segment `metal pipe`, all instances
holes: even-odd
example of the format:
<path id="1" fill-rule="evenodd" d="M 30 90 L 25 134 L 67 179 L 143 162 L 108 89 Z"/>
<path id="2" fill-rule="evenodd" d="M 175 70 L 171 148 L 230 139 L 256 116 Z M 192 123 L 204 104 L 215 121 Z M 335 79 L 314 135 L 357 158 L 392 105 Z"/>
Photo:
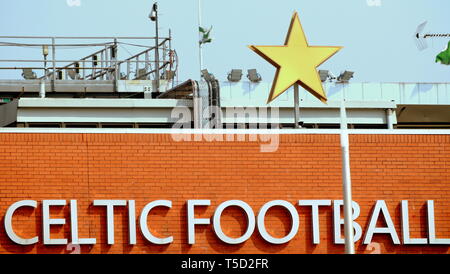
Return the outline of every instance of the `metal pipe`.
<path id="1" fill-rule="evenodd" d="M 45 81 L 46 83 L 45 79 L 42 79 L 40 82 L 40 87 L 39 94 L 40 98 L 45 98 L 46 96 L 46 88 Z"/>
<path id="2" fill-rule="evenodd" d="M 114 66 L 115 70 L 114 77 L 116 81 L 120 80 L 120 64 L 117 62 L 118 56 L 117 40 L 115 37 L 114 42 L 114 62 Z"/>
<path id="3" fill-rule="evenodd" d="M 150 62 L 148 62 L 150 58 L 149 57 L 149 53 L 147 52 L 145 52 L 145 69 L 147 72 L 149 68 L 149 64 L 148 63 Z"/>
<path id="4" fill-rule="evenodd" d="M 139 70 L 139 63 L 141 62 L 137 62 L 135 68 L 135 73 L 138 74 Z M 137 61 L 139 61 L 139 57 L 136 57 Z"/>
<path id="5" fill-rule="evenodd" d="M 114 37 L 104 36 L 106 37 L 98 36 L 89 37 L 85 36 L 76 37 L 58 36 L 0 36 L 0 39 L 49 39 L 53 38 L 58 39 L 71 39 L 75 40 L 80 39 L 80 40 L 93 39 L 99 39 L 110 40 L 115 38 L 123 40 L 134 40 L 132 39 L 141 40 L 152 40 L 156 38 L 154 37 Z"/>
<path id="6" fill-rule="evenodd" d="M 104 65 L 107 63 L 106 62 L 105 51 L 104 53 L 103 49 L 100 55 L 100 59 L 103 61 L 99 61 L 97 60 L 99 63 L 101 68 L 102 67 L 108 67 Z M 103 74 L 101 77 L 102 81 L 103 79 Z"/>
<path id="7" fill-rule="evenodd" d="M 341 129 L 340 138 L 342 158 L 342 177 L 343 185 L 344 207 L 344 223 L 345 245 L 345 250 L 346 254 L 355 254 L 354 237 L 354 233 L 352 215 L 352 197 L 351 176 L 350 165 L 349 142 L 348 128 L 347 121 L 347 117 L 345 105 L 344 91 L 341 91 L 340 115 Z"/>
<path id="8" fill-rule="evenodd" d="M 43 62 L 46 60 L 0 60 L 0 63 L 36 63 Z M 79 60 L 55 60 L 55 63 L 61 63 L 74 62 L 74 63 L 67 66 L 65 67 L 70 67 L 71 65 L 75 65 L 75 61 L 76 62 L 85 61 L 85 59 L 81 59 Z M 119 60 L 115 61 L 111 61 L 109 62 L 125 63 L 123 62 L 129 61 L 133 63 L 137 62 L 141 63 L 145 63 L 146 61 L 125 60 L 124 60 Z M 97 62 L 107 62 L 108 60 L 97 59 Z M 156 63 L 156 61 L 153 61 L 149 60 L 148 63 Z"/>
<path id="9" fill-rule="evenodd" d="M 295 129 L 299 129 L 300 128 L 299 123 L 300 114 L 299 97 L 299 87 L 298 83 L 295 83 L 294 86 L 294 117 L 295 121 L 294 126 Z"/>
<path id="10" fill-rule="evenodd" d="M 161 62 L 165 63 L 167 60 L 167 46 L 164 42 L 163 47 L 163 61 Z"/>
<path id="11" fill-rule="evenodd" d="M 135 63 L 133 62 L 146 63 L 144 62 L 156 63 L 156 61 L 150 61 L 152 60 L 147 61 L 143 60 L 144 61 L 128 60 L 118 60 L 114 61 L 102 59 L 97 59 L 97 62 L 106 62 L 108 61 L 113 63 L 115 62 L 119 63 L 129 61 Z M 5 63 L 11 63 L 16 62 L 20 63 L 35 62 L 43 62 L 46 60 L 0 60 L 0 63 L 4 62 Z M 70 67 L 71 65 L 75 65 L 75 62 L 86 61 L 84 60 L 86 59 L 81 59 L 79 60 L 55 60 L 55 63 L 72 62 L 74 62 L 74 63 L 67 66 L 65 67 Z M 165 63 L 169 63 L 168 61 Z"/>
<path id="12" fill-rule="evenodd" d="M 392 130 L 393 128 L 394 130 L 393 119 L 393 110 L 391 109 L 387 109 L 386 112 L 387 121 L 387 125 L 388 129 Z"/>
<path id="13" fill-rule="evenodd" d="M 129 79 L 130 78 L 131 68 L 130 60 L 128 60 L 127 62 L 126 60 L 127 66 L 127 79 Z"/>
<path id="14" fill-rule="evenodd" d="M 86 65 L 86 61 L 85 60 L 81 61 L 83 62 L 83 69 L 82 67 L 83 75 L 83 80 L 85 78 L 86 74 L 86 70 L 85 69 Z"/>
<path id="15" fill-rule="evenodd" d="M 192 81 L 193 91 L 193 99 L 194 119 L 194 129 L 201 129 L 202 127 L 202 123 L 201 119 L 202 115 L 202 98 L 200 97 L 199 90 L 199 86 L 197 81 Z"/>
<path id="16" fill-rule="evenodd" d="M 54 82 L 56 79 L 56 65 L 55 58 L 56 52 L 55 43 L 55 39 L 56 38 L 52 37 L 52 63 L 53 69 L 53 73 L 52 77 Z"/>
<path id="17" fill-rule="evenodd" d="M 168 38 L 169 46 L 169 50 L 173 49 L 172 48 L 171 41 L 172 39 L 171 30 L 169 27 L 169 40 Z"/>
<path id="18" fill-rule="evenodd" d="M 200 81 L 202 78 L 201 70 L 203 70 L 203 56 L 202 49 L 202 45 L 199 41 L 199 56 L 200 74 Z M 202 22 L 201 18 L 202 12 L 201 0 L 198 0 L 198 22 L 199 26 L 198 28 L 198 32 L 200 32 L 200 27 L 202 27 Z"/>
<path id="19" fill-rule="evenodd" d="M 156 11 L 155 9 L 156 15 L 156 32 L 155 51 L 156 69 L 156 75 L 155 73 L 156 81 L 156 92 L 159 92 L 160 90 L 160 85 L 159 60 L 159 40 L 158 35 L 159 37 L 159 31 L 158 27 L 159 27 L 158 23 L 159 19 L 157 3 L 155 3 Z"/>
<path id="20" fill-rule="evenodd" d="M 45 68 L 41 67 L 0 67 L 0 70 L 11 70 L 26 69 L 24 68 L 28 69 L 45 70 Z M 112 69 L 109 67 L 81 67 L 78 69 L 83 70 L 87 70 L 95 68 L 96 69 L 105 70 Z M 56 70 L 60 70 L 67 69 L 67 67 L 56 67 Z"/>
<path id="21" fill-rule="evenodd" d="M 111 63 L 110 59 L 111 57 L 108 50 L 110 48 L 106 46 L 105 47 L 104 52 L 106 61 L 105 62 L 104 68 L 105 67 L 109 68 L 111 67 Z M 106 80 L 110 80 L 110 73 L 107 73 L 102 75 L 102 80 L 106 78 Z"/>
<path id="22" fill-rule="evenodd" d="M 43 43 L 37 44 L 30 44 L 22 43 L 6 42 L 0 41 L 0 46 L 3 47 L 37 47 L 45 45 L 48 46 L 53 46 L 52 44 L 51 43 L 47 44 L 41 44 Z M 95 44 L 91 43 L 87 43 L 85 44 L 57 44 L 53 45 L 56 47 L 96 47 L 108 45 L 112 44 L 110 43 L 101 43 Z M 145 47 L 144 45 L 140 45 L 138 46 Z"/>

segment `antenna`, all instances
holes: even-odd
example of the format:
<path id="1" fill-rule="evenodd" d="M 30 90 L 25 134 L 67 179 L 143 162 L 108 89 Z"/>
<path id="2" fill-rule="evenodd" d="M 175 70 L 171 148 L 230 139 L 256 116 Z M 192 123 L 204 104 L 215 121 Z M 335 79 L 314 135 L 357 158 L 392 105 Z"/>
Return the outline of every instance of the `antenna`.
<path id="1" fill-rule="evenodd" d="M 414 35 L 414 40 L 418 49 L 421 51 L 425 50 L 428 46 L 428 45 L 422 33 L 423 33 L 424 29 L 427 24 L 427 21 L 425 21 L 418 26 Z"/>
<path id="2" fill-rule="evenodd" d="M 418 49 L 421 51 L 426 50 L 424 49 L 428 48 L 428 44 L 426 40 L 428 38 L 448 38 L 450 37 L 450 33 L 448 34 L 425 34 L 423 33 L 426 26 L 428 22 L 426 21 L 418 25 L 418 26 L 414 35 L 414 40 Z"/>

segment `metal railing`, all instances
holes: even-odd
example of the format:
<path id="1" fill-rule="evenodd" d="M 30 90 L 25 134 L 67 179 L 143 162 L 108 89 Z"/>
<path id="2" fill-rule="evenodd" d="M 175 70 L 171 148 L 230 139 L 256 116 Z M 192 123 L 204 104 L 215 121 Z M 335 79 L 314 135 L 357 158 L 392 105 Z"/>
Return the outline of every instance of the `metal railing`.
<path id="1" fill-rule="evenodd" d="M 37 36 L 0 36 L 0 52 L 2 47 L 23 48 L 42 48 L 42 59 L 0 59 L 0 72 L 11 70 L 23 70 L 22 77 L 26 80 L 109 80 L 148 80 L 155 79 L 157 69 L 162 79 L 173 81 L 178 67 L 176 53 L 171 47 L 171 36 L 169 31 L 169 37 L 162 37 L 158 38 L 160 42 L 157 50 L 149 40 L 155 40 L 157 37 L 59 37 Z M 101 47 L 101 49 L 79 59 L 57 58 L 61 55 L 58 49 L 69 48 L 75 49 L 88 47 Z M 120 47 L 124 48 L 124 46 L 140 47 L 145 49 L 133 55 L 127 52 L 130 56 L 122 60 L 118 57 L 124 52 L 119 52 Z M 158 49 L 161 57 L 157 65 L 155 56 Z M 51 43 L 37 43 L 36 40 L 49 40 Z M 147 41 L 137 44 L 129 43 L 133 40 Z M 64 43 L 63 40 L 74 40 L 78 43 Z M 42 72 L 39 78 L 34 70 Z M 92 43 L 93 40 L 107 40 L 105 41 Z M 79 40 L 90 40 L 80 44 Z M 9 63 L 14 63 L 14 66 L 5 66 Z"/>

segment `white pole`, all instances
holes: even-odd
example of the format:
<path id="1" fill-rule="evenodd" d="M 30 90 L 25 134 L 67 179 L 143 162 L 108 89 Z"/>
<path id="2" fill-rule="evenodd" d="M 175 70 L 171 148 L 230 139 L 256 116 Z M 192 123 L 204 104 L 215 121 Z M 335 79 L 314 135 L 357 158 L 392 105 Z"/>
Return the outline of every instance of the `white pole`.
<path id="1" fill-rule="evenodd" d="M 198 0 L 198 23 L 199 27 L 198 29 L 198 33 L 200 33 L 199 29 L 202 27 L 202 17 L 201 19 L 202 13 L 201 0 Z M 202 49 L 202 45 L 199 41 L 199 59 L 200 71 L 203 70 L 203 58 Z M 201 71 L 200 73 L 200 80 L 201 78 Z"/>
<path id="2" fill-rule="evenodd" d="M 391 109 L 387 109 L 386 112 L 388 129 L 392 130 L 393 128 L 394 130 L 393 119 L 393 110 Z"/>
<path id="3" fill-rule="evenodd" d="M 295 129 L 299 129 L 300 128 L 299 123 L 300 114 L 299 101 L 299 87 L 298 83 L 295 83 L 294 86 L 294 116 L 295 122 L 294 127 Z"/>
<path id="4" fill-rule="evenodd" d="M 45 98 L 46 96 L 46 88 L 45 81 L 46 83 L 46 78 L 42 78 L 44 79 L 41 79 L 40 84 L 40 89 L 39 94 L 40 98 Z"/>
<path id="5" fill-rule="evenodd" d="M 353 223 L 352 216 L 352 200 L 351 177 L 350 166 L 349 143 L 349 137 L 348 132 L 347 117 L 345 105 L 344 90 L 342 89 L 340 108 L 341 132 L 340 136 L 342 157 L 342 177 L 343 183 L 344 205 L 344 222 L 345 244 L 345 250 L 346 254 L 355 254 L 354 237 Z"/>
<path id="6" fill-rule="evenodd" d="M 44 76 L 41 80 L 40 85 L 40 89 L 39 94 L 40 98 L 45 98 L 46 96 L 46 80 L 48 79 L 47 74 L 48 73 L 47 68 L 47 57 L 45 53 L 44 55 Z M 52 73 L 55 74 L 55 72 Z"/>

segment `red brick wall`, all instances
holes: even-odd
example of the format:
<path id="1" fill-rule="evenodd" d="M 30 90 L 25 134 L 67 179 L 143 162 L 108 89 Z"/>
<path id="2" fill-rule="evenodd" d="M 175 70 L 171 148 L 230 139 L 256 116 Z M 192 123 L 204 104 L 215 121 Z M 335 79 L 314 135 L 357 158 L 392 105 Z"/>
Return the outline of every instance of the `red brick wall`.
<path id="1" fill-rule="evenodd" d="M 0 134 L 0 213 L 2 224 L 0 228 L 0 253 L 67 253 L 66 246 L 42 246 L 42 199 L 78 200 L 80 238 L 97 238 L 97 245 L 81 247 L 84 253 L 344 253 L 344 245 L 333 245 L 333 207 L 320 207 L 321 245 L 312 245 L 310 208 L 297 206 L 298 200 L 319 199 L 340 200 L 342 195 L 340 148 L 338 135 L 282 135 L 278 152 L 261 154 L 259 142 L 173 142 L 170 135 L 150 134 Z M 363 238 L 367 228 L 370 215 L 376 200 L 385 200 L 401 239 L 400 200 L 409 200 L 411 237 L 426 237 L 426 200 L 435 200 L 437 238 L 450 238 L 450 135 L 352 135 L 350 139 L 353 197 L 361 205 L 361 214 L 357 221 L 363 227 Z M 198 226 L 196 232 L 196 245 L 187 245 L 186 201 L 191 199 L 211 199 L 211 207 L 195 209 L 199 218 L 210 218 L 220 203 L 227 200 L 243 200 L 252 206 L 256 215 L 262 205 L 271 200 L 286 200 L 296 205 L 300 218 L 300 232 L 290 243 L 278 246 L 267 244 L 256 230 L 251 238 L 243 244 L 235 246 L 224 244 L 215 236 L 212 226 Z M 115 245 L 106 245 L 106 211 L 104 207 L 93 207 L 92 202 L 97 199 L 136 200 L 137 218 L 145 205 L 154 200 L 166 199 L 174 202 L 171 210 L 159 208 L 151 212 L 148 222 L 149 229 L 158 236 L 174 236 L 174 243 L 164 246 L 156 246 L 146 241 L 140 232 L 137 219 L 137 245 L 128 245 L 128 217 L 126 208 L 115 208 Z M 39 201 L 37 209 L 21 209 L 13 216 L 14 229 L 18 235 L 29 238 L 39 235 L 40 244 L 22 247 L 14 244 L 6 235 L 2 220 L 7 208 L 14 202 L 28 199 Z M 381 253 L 449 253 L 448 246 L 417 246 L 393 245 L 388 235 L 375 235 L 373 241 L 381 244 Z M 246 226 L 241 211 L 231 208 L 224 212 L 222 220 L 223 230 L 230 236 L 239 236 Z M 269 232 L 276 236 L 285 236 L 290 226 L 287 213 L 275 208 L 269 211 L 266 221 Z M 69 205 L 51 210 L 51 218 L 66 218 L 66 225 L 52 227 L 52 238 L 70 238 Z M 356 248 L 359 253 L 365 253 L 366 247 L 360 239 Z"/>

